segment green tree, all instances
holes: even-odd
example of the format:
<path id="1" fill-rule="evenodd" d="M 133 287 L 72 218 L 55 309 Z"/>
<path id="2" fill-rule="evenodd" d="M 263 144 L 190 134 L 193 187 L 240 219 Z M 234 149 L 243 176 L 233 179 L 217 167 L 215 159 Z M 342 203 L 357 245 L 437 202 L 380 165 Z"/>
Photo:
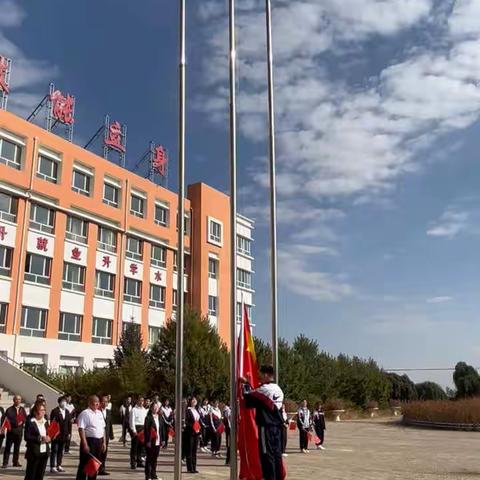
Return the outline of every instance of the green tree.
<path id="1" fill-rule="evenodd" d="M 184 370 L 183 374 L 184 382 L 183 389 L 185 397 L 193 395 L 211 398 L 215 397 L 225 401 L 229 396 L 229 354 L 226 346 L 218 334 L 216 329 L 211 325 L 207 317 L 203 317 L 197 312 L 187 307 L 184 316 Z M 173 398 L 175 390 L 176 338 L 176 321 L 170 320 L 161 330 L 158 341 L 152 348 L 149 355 L 150 363 L 150 383 L 151 389 L 167 395 Z"/>
<path id="2" fill-rule="evenodd" d="M 143 348 L 143 340 L 141 331 L 139 325 L 132 323 L 127 323 L 123 331 L 118 345 L 114 352 L 113 364 L 111 361 L 111 367 L 121 368 L 126 358 L 133 355 L 142 357 L 146 360 L 147 352 Z"/>
<path id="3" fill-rule="evenodd" d="M 458 362 L 456 366 L 454 371 L 453 378 L 457 391 L 457 397 L 462 398 L 471 397 L 480 394 L 480 377 L 476 369 L 472 366 L 468 365 L 464 362 Z"/>
<path id="4" fill-rule="evenodd" d="M 445 400 L 448 398 L 446 393 L 440 385 L 434 382 L 427 381 L 420 383 L 416 384 L 416 388 L 419 400 Z"/>
<path id="5" fill-rule="evenodd" d="M 401 376 L 395 373 L 388 373 L 387 376 L 389 380 L 391 385 L 390 394 L 390 398 L 394 400 L 398 400 L 402 402 L 407 402 L 417 400 L 418 396 L 414 382 L 405 374 Z"/>

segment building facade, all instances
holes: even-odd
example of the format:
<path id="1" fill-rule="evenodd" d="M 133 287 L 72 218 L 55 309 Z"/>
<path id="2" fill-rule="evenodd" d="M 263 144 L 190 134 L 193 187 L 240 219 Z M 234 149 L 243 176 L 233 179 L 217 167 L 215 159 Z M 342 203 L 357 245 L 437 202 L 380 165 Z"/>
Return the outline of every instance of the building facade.
<path id="1" fill-rule="evenodd" d="M 131 322 L 139 325 L 146 345 L 156 342 L 162 325 L 175 315 L 177 300 L 177 195 L 162 187 L 6 111 L 0 110 L 0 353 L 20 363 L 69 371 L 79 368 L 103 367 L 107 365 L 125 324 Z M 230 239 L 229 197 L 201 182 L 189 186 L 185 207 L 186 247 L 184 279 L 187 302 L 208 317 L 228 345 L 230 337 Z M 253 221 L 239 215 L 237 222 L 238 312 L 242 300 L 250 311 L 253 303 L 252 276 L 253 272 L 252 241 Z"/>

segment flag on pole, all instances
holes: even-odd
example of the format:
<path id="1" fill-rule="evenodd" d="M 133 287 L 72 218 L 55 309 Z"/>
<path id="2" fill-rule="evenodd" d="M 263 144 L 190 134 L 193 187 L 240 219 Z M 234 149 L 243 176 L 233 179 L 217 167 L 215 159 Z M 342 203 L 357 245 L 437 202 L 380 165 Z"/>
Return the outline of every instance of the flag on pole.
<path id="1" fill-rule="evenodd" d="M 246 409 L 245 402 L 240 384 L 238 387 L 239 413 L 238 424 L 238 447 L 240 459 L 240 469 L 239 478 L 242 480 L 262 480 L 263 477 L 258 446 L 258 430 L 255 421 L 255 414 L 253 409 Z M 241 336 L 241 340 L 239 343 L 239 377 L 243 377 L 247 379 L 253 388 L 259 387 L 258 369 L 253 338 L 251 333 L 247 310 L 245 306 L 243 308 L 243 318 Z"/>

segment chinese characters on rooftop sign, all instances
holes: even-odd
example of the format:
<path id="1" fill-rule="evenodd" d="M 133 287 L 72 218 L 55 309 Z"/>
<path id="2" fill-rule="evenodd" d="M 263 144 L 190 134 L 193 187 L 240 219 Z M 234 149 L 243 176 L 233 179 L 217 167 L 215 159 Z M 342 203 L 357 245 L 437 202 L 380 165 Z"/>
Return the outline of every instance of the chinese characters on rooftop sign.
<path id="1" fill-rule="evenodd" d="M 8 96 L 10 90 L 9 79 L 10 79 L 11 61 L 9 58 L 0 55 L 0 108 L 6 109 Z"/>
<path id="2" fill-rule="evenodd" d="M 104 158 L 108 158 L 110 150 L 118 153 L 121 166 L 125 166 L 126 142 L 126 125 L 116 120 L 112 122 L 107 114 L 105 118 L 103 145 L 104 143 Z"/>

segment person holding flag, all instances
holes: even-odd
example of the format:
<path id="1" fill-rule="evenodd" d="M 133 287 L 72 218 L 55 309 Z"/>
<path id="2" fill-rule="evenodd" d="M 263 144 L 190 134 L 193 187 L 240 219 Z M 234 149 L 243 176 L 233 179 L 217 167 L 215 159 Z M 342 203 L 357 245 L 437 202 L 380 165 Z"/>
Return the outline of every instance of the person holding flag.
<path id="1" fill-rule="evenodd" d="M 100 404 L 98 396 L 92 394 L 88 401 L 88 408 L 82 411 L 77 418 L 77 423 L 80 440 L 80 457 L 76 480 L 86 480 L 84 479 L 95 480 L 97 477 L 97 472 L 101 465 L 101 458 L 106 448 L 106 427 L 104 418 L 99 408 Z"/>
<path id="2" fill-rule="evenodd" d="M 325 435 L 326 425 L 325 421 L 325 417 L 321 403 L 322 402 L 317 402 L 315 410 L 313 414 L 313 424 L 316 436 L 315 441 L 317 450 L 325 450 L 325 447 L 323 446 Z"/>
<path id="3" fill-rule="evenodd" d="M 43 480 L 48 459 L 51 439 L 49 435 L 49 428 L 48 421 L 45 417 L 46 411 L 45 405 L 43 401 L 36 401 L 31 411 L 31 414 L 25 424 L 25 430 L 26 452 L 25 457 L 27 461 L 25 480 Z"/>
<path id="4" fill-rule="evenodd" d="M 4 419 L 2 423 L 2 430 L 6 432 L 6 441 L 3 459 L 3 468 L 7 468 L 9 461 L 10 453 L 13 445 L 13 467 L 21 467 L 19 461 L 20 445 L 22 440 L 24 425 L 27 418 L 27 414 L 23 406 L 21 406 L 22 400 L 22 396 L 16 395 L 13 400 L 14 404 L 5 411 Z"/>
<path id="5" fill-rule="evenodd" d="M 308 447 L 310 434 L 311 426 L 310 410 L 308 408 L 308 404 L 307 400 L 303 400 L 303 401 L 297 412 L 297 424 L 299 431 L 299 437 L 300 449 L 302 453 L 309 453 Z"/>
<path id="6" fill-rule="evenodd" d="M 66 396 L 62 396 L 58 398 L 58 406 L 51 411 L 50 418 L 50 427 L 57 426 L 58 431 L 56 436 L 51 436 L 50 472 L 53 473 L 60 472 L 64 472 L 62 465 L 65 444 L 68 439 L 70 429 L 71 419 L 69 411 L 66 408 Z"/>
<path id="7" fill-rule="evenodd" d="M 158 458 L 161 444 L 160 433 L 160 417 L 159 413 L 161 402 L 153 401 L 145 418 L 144 429 L 144 438 L 146 451 L 145 474 L 145 480 L 157 480 L 158 478 L 156 472 Z"/>
<path id="8" fill-rule="evenodd" d="M 140 395 L 137 399 L 136 404 L 131 410 L 129 424 L 132 437 L 131 438 L 130 461 L 131 465 L 131 469 L 135 470 L 137 467 L 142 468 L 145 466 L 142 460 L 143 445 L 141 441 L 142 437 L 141 435 L 139 439 L 139 433 L 143 434 L 145 419 L 147 411 L 144 407 L 144 397 Z"/>
<path id="9" fill-rule="evenodd" d="M 197 466 L 197 454 L 199 438 L 201 432 L 200 419 L 200 414 L 196 408 L 197 402 L 196 398 L 193 397 L 188 400 L 187 407 L 185 414 L 185 429 L 183 438 L 185 442 L 185 451 L 187 470 L 190 473 L 198 473 Z"/>

